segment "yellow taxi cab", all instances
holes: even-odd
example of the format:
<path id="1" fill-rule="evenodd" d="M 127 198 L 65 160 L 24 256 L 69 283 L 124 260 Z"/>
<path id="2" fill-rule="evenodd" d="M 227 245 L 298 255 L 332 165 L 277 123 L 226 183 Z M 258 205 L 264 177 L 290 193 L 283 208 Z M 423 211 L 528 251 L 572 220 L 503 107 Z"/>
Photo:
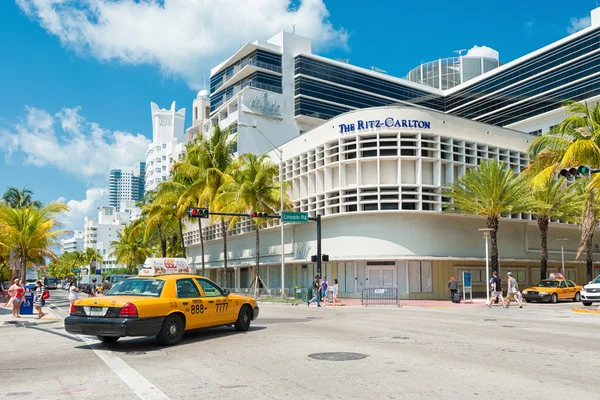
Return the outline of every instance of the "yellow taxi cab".
<path id="1" fill-rule="evenodd" d="M 526 302 L 537 301 L 544 301 L 554 303 L 556 303 L 560 300 L 570 300 L 578 303 L 581 299 L 580 294 L 583 287 L 576 284 L 572 281 L 564 278 L 563 274 L 557 273 L 555 274 L 551 274 L 550 279 L 546 279 L 542 280 L 537 284 L 532 287 L 523 290 L 522 295 Z"/>
<path id="2" fill-rule="evenodd" d="M 234 326 L 237 331 L 248 331 L 250 322 L 258 317 L 259 309 L 254 299 L 244 296 L 232 294 L 206 278 L 195 274 L 194 268 L 188 266 L 184 259 L 148 259 L 137 276 L 120 281 L 103 296 L 77 300 L 71 307 L 70 314 L 65 320 L 65 330 L 72 334 L 95 335 L 103 342 L 116 342 L 120 337 L 133 336 L 154 336 L 161 344 L 172 345 L 179 343 L 186 331 L 219 326 Z"/>

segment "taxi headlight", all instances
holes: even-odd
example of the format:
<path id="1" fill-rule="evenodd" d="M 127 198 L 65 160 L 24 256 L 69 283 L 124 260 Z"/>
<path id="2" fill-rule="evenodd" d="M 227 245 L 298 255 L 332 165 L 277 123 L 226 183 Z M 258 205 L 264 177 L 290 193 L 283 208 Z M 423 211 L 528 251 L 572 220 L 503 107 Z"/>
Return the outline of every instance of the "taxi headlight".
<path id="1" fill-rule="evenodd" d="M 539 294 L 543 296 L 548 295 L 550 294 L 546 292 L 539 292 Z"/>

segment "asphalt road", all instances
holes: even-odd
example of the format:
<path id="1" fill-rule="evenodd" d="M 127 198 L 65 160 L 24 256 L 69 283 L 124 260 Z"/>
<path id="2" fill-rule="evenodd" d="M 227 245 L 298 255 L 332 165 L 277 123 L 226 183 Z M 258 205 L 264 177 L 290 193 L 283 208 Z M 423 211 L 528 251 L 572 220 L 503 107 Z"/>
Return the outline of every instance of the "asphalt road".
<path id="1" fill-rule="evenodd" d="M 381 309 L 350 307 L 308 308 L 304 306 L 261 305 L 261 314 L 248 333 L 237 333 L 228 327 L 188 334 L 178 346 L 161 348 L 152 338 L 122 339 L 115 344 L 103 345 L 93 338 L 74 336 L 65 332 L 60 322 L 36 327 L 0 328 L 0 357 L 3 361 L 1 399 L 193 399 L 212 398 L 235 399 L 405 399 L 558 398 L 597 399 L 600 395 L 596 377 L 600 354 L 597 344 L 600 315 L 582 315 L 571 312 L 574 303 L 556 304 L 527 304 L 524 309 L 495 307 L 443 308 L 406 307 Z M 313 359 L 310 355 L 333 352 L 356 353 L 367 357 L 358 360 L 332 361 Z M 65 292 L 54 291 L 51 301 L 64 316 L 68 310 Z"/>

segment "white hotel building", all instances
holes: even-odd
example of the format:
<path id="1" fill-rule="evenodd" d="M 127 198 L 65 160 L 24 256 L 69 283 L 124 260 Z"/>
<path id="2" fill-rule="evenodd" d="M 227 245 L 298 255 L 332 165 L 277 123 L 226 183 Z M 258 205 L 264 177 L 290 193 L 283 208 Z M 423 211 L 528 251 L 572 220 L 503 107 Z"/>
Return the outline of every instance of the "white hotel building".
<path id="1" fill-rule="evenodd" d="M 310 40 L 284 31 L 265 42 L 248 44 L 212 70 L 209 113 L 205 93 L 197 99 L 203 106 L 188 133 L 190 140 L 198 131 L 207 132 L 216 124 L 238 133 L 238 153 L 271 151 L 260 130 L 283 150 L 284 179 L 292 184 L 291 197 L 295 210 L 323 216 L 323 252 L 331 258 L 322 271 L 330 280 L 339 279 L 341 292 L 358 294 L 367 286 L 394 286 L 409 298 L 447 298 L 446 282 L 450 276 L 460 277 L 463 270 L 471 269 L 476 292 L 485 290 L 484 238 L 479 229 L 485 227 L 483 219 L 441 214 L 441 189 L 484 159 L 498 159 L 519 173 L 527 164 L 526 150 L 533 137 L 547 131 L 565 117 L 560 105 L 567 99 L 594 102 L 600 97 L 600 8 L 592 11 L 592 26 L 506 64 L 485 60 L 438 60 L 437 65 L 457 65 L 470 70 L 450 77 L 452 68 L 437 68 L 428 63 L 403 79 L 311 54 Z M 509 216 L 500 223 L 499 240 L 502 271 L 512 270 L 522 287 L 539 280 L 539 232 L 533 216 L 526 214 Z M 316 250 L 314 223 L 285 225 L 286 287 L 309 284 L 317 269 L 310 261 Z M 228 240 L 228 264 L 237 287 L 247 286 L 253 273 L 255 238 L 249 222 L 237 225 Z M 560 266 L 560 243 L 554 239 L 566 238 L 567 275 L 581 284 L 585 279 L 585 266 L 573 260 L 580 233 L 575 225 L 551 223 L 549 238 L 551 272 Z M 278 226 L 261 230 L 261 275 L 271 288 L 281 286 L 279 259 L 281 252 Z M 220 229 L 204 227 L 206 262 L 212 278 L 223 282 L 223 248 Z M 201 266 L 198 230 L 191 225 L 185 234 L 190 262 Z M 271 159 L 280 162 L 274 152 Z"/>
<path id="2" fill-rule="evenodd" d="M 152 137 L 152 141 L 146 153 L 145 174 L 145 191 L 149 191 L 155 189 L 158 184 L 168 180 L 170 176 L 170 170 L 173 163 L 181 158 L 185 151 L 185 143 L 186 143 L 184 130 L 185 114 L 185 107 L 176 111 L 176 104 L 174 101 L 169 109 L 160 109 L 158 105 L 152 102 L 151 107 L 153 132 Z"/>

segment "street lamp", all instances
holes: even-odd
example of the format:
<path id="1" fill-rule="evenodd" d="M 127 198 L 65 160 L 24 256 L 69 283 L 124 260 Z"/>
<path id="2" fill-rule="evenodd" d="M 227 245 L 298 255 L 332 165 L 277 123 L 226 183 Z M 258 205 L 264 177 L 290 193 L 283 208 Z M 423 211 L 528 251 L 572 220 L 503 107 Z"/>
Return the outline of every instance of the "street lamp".
<path id="1" fill-rule="evenodd" d="M 284 208 L 283 176 L 283 153 L 282 149 L 275 145 L 261 129 L 255 123 L 251 125 L 243 122 L 238 122 L 238 127 L 247 127 L 256 129 L 267 141 L 271 146 L 280 160 L 279 172 L 280 192 L 280 224 L 281 246 L 281 298 L 285 299 L 285 282 L 284 277 L 285 271 L 284 248 L 284 225 L 282 215 Z"/>
<path id="2" fill-rule="evenodd" d="M 478 229 L 484 233 L 485 240 L 486 260 L 486 301 L 488 301 L 490 296 L 489 295 L 489 290 L 490 286 L 489 281 L 489 247 L 488 243 L 490 236 L 490 232 L 494 229 L 488 228 Z"/>
<path id="3" fill-rule="evenodd" d="M 562 274 L 564 278 L 565 274 L 565 269 L 564 250 L 564 242 L 569 240 L 566 238 L 563 238 L 559 239 L 555 239 L 561 242 L 561 250 L 562 268 Z M 545 278 L 544 276 L 543 278 Z"/>

